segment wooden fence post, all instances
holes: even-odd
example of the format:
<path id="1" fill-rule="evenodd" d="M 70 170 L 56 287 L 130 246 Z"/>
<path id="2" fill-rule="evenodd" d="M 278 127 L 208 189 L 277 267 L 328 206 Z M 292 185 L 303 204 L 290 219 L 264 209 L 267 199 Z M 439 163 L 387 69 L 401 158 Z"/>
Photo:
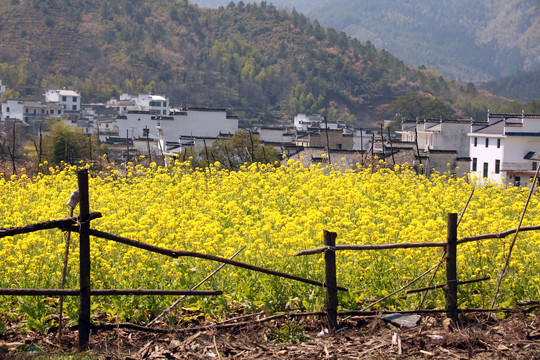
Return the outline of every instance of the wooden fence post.
<path id="1" fill-rule="evenodd" d="M 89 231 L 90 227 L 89 206 L 88 169 L 82 169 L 77 172 L 78 181 L 80 196 L 80 215 L 79 219 L 80 223 L 80 297 L 79 330 L 79 349 L 83 350 L 87 348 L 89 340 L 90 330 L 90 241 Z"/>
<path id="2" fill-rule="evenodd" d="M 337 329 L 337 308 L 338 304 L 336 270 L 335 241 L 338 233 L 325 231 L 324 232 L 324 244 L 327 248 L 324 253 L 326 277 L 326 290 L 327 288 L 326 300 L 328 324 L 330 333 L 334 333 Z"/>
<path id="3" fill-rule="evenodd" d="M 447 224 L 447 241 L 446 270 L 447 274 L 446 297 L 447 317 L 451 319 L 456 325 L 458 320 L 457 282 L 457 267 L 456 263 L 457 255 L 457 213 L 448 213 Z"/>

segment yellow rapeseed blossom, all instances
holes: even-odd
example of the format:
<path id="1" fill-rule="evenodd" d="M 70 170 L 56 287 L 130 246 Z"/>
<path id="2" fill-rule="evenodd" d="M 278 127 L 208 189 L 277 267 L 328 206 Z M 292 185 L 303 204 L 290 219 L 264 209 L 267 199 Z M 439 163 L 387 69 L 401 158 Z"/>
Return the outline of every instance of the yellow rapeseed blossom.
<path id="1" fill-rule="evenodd" d="M 313 166 L 306 168 L 290 158 L 285 166 L 278 167 L 263 164 L 245 165 L 238 171 L 229 171 L 216 162 L 210 168 L 194 170 L 186 163 L 177 161 L 164 168 L 153 163 L 148 167 L 127 163 L 117 169 L 112 165 L 90 177 L 90 210 L 101 212 L 103 217 L 92 222 L 93 228 L 172 250 L 187 250 L 228 257 L 245 245 L 237 260 L 322 281 L 324 277 L 323 255 L 292 257 L 297 251 L 322 246 L 324 230 L 336 231 L 338 244 L 378 244 L 404 242 L 445 242 L 447 213 L 462 211 L 475 181 L 438 174 L 428 177 L 415 174 L 405 166 L 377 170 Z M 173 259 L 102 239 L 91 238 L 92 288 L 189 289 L 220 264 L 193 258 Z M 338 284 L 349 288 L 350 292 L 339 294 L 342 309 L 354 309 L 371 299 L 390 293 L 439 262 L 442 250 L 424 248 L 363 252 L 343 251 L 337 253 Z M 320 311 L 324 300 L 324 291 L 313 286 L 227 266 L 204 287 L 222 290 L 226 296 L 206 298 L 193 297 L 188 301 L 216 317 L 230 306 L 241 306 L 248 311 L 263 307 L 272 310 L 294 305 Z M 66 201 L 77 186 L 76 167 L 50 167 L 47 175 L 0 178 L 0 227 L 8 227 L 67 217 L 70 213 Z M 55 229 L 0 239 L 0 287 L 60 288 L 66 234 Z M 527 196 L 527 189 L 511 188 L 491 184 L 477 188 L 459 227 L 459 237 L 498 232 L 516 227 Z M 503 303 L 540 297 L 540 283 L 538 279 L 540 232 L 530 232 L 519 235 L 508 274 L 499 297 Z M 458 248 L 458 276 L 462 281 L 487 275 L 496 280 L 511 242 L 509 238 L 464 244 Z M 93 297 L 94 308 L 120 320 L 143 321 L 170 305 L 171 297 Z M 460 306 L 480 307 L 489 305 L 494 291 L 494 282 L 460 286 Z M 78 288 L 78 236 L 72 233 L 67 288 Z M 421 296 L 412 295 L 391 297 L 377 306 L 391 309 L 415 309 Z M 538 225 L 540 206 L 536 194 L 532 199 L 523 225 Z M 431 292 L 423 306 L 444 307 L 444 292 Z M 66 310 L 73 321 L 77 320 L 77 299 L 69 299 Z M 16 311 L 17 302 L 1 301 L 4 312 Z M 435 283 L 444 282 L 444 271 L 439 271 Z M 428 278 L 414 286 L 427 286 Z"/>

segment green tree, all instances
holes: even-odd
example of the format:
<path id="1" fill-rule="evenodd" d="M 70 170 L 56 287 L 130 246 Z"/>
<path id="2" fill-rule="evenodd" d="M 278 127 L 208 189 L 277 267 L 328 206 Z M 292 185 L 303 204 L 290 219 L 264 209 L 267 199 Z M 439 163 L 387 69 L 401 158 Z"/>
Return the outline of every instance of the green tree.
<path id="1" fill-rule="evenodd" d="M 533 99 L 525 106 L 524 111 L 529 114 L 540 114 L 540 100 L 535 100 Z"/>
<path id="2" fill-rule="evenodd" d="M 407 95 L 398 97 L 391 105 L 391 109 L 395 114 L 394 118 L 399 120 L 403 119 L 430 118 L 446 118 L 452 115 L 453 113 L 452 109 L 442 101 L 435 98 L 432 99 L 413 93 Z"/>
<path id="3" fill-rule="evenodd" d="M 259 136 L 243 132 L 236 134 L 229 138 L 221 138 L 217 140 L 209 147 L 201 149 L 198 155 L 198 160 L 194 163 L 199 165 L 207 161 L 211 163 L 218 161 L 225 167 L 231 170 L 237 170 L 245 163 L 250 164 L 254 162 L 265 163 L 274 163 L 280 159 L 278 153 L 272 146 L 262 146 Z"/>
<path id="4" fill-rule="evenodd" d="M 44 139 L 44 144 L 45 152 L 48 156 L 51 163 L 59 163 L 63 161 L 67 163 L 74 164 L 82 160 L 90 160 L 104 154 L 104 147 L 100 145 L 96 136 L 90 136 L 84 133 L 82 128 L 71 126 L 60 121 L 52 124 L 50 135 Z"/>
<path id="5" fill-rule="evenodd" d="M 497 104 L 493 105 L 490 109 L 493 113 L 521 113 L 522 110 L 524 110 L 524 106 L 520 101 L 516 100 L 511 100 L 513 101 L 509 101 L 502 104 Z"/>
<path id="6" fill-rule="evenodd" d="M 20 96 L 19 92 L 16 91 L 10 88 L 7 88 L 5 92 L 1 98 L 1 101 L 18 99 Z"/>

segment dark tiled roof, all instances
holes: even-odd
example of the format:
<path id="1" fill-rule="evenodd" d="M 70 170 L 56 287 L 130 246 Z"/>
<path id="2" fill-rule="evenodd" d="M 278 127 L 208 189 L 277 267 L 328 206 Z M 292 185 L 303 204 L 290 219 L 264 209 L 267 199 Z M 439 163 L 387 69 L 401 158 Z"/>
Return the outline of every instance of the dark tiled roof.
<path id="1" fill-rule="evenodd" d="M 540 160 L 540 152 L 529 152 L 525 155 L 524 159 L 529 160 Z"/>
<path id="2" fill-rule="evenodd" d="M 506 132 L 505 134 L 506 136 L 527 137 L 540 137 L 540 132 L 535 132 L 537 133 L 531 132 Z"/>
<path id="3" fill-rule="evenodd" d="M 430 148 L 429 153 L 452 153 L 456 154 L 457 152 L 457 150 L 439 150 L 431 149 Z"/>

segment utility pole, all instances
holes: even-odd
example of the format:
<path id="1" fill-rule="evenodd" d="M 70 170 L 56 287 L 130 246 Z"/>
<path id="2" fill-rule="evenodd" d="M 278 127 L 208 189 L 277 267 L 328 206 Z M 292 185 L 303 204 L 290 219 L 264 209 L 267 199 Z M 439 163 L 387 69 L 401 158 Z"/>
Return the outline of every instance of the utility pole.
<path id="1" fill-rule="evenodd" d="M 330 151 L 329 139 L 328 130 L 328 125 L 327 118 L 328 117 L 324 116 L 326 131 L 326 145 L 328 158 L 328 162 L 329 166 L 331 164 Z"/>
<path id="2" fill-rule="evenodd" d="M 126 167 L 129 160 L 129 129 L 126 129 Z"/>
<path id="3" fill-rule="evenodd" d="M 89 136 L 89 155 L 90 161 L 94 160 L 92 158 L 92 142 L 91 133 Z"/>
<path id="4" fill-rule="evenodd" d="M 394 153 L 392 141 L 391 137 L 390 128 L 388 127 L 387 129 L 388 133 L 388 137 L 391 149 L 391 153 L 393 164 L 393 165 L 397 164 L 395 162 L 394 156 Z"/>
<path id="5" fill-rule="evenodd" d="M 13 126 L 13 150 L 11 151 L 8 145 L 8 151 L 9 151 L 12 162 L 13 171 L 13 175 L 17 175 L 16 164 L 15 160 L 16 142 L 16 122 L 14 119 Z"/>
<path id="6" fill-rule="evenodd" d="M 149 163 L 151 163 L 151 154 L 149 140 L 149 130 L 146 125 L 145 128 L 143 130 L 143 136 L 147 137 L 146 138 L 147 146 L 148 151 Z"/>
<path id="7" fill-rule="evenodd" d="M 360 128 L 360 133 L 361 147 L 361 151 L 362 153 L 361 158 L 361 162 L 362 168 L 364 165 L 364 156 L 363 139 L 363 130 L 364 129 Z"/>

